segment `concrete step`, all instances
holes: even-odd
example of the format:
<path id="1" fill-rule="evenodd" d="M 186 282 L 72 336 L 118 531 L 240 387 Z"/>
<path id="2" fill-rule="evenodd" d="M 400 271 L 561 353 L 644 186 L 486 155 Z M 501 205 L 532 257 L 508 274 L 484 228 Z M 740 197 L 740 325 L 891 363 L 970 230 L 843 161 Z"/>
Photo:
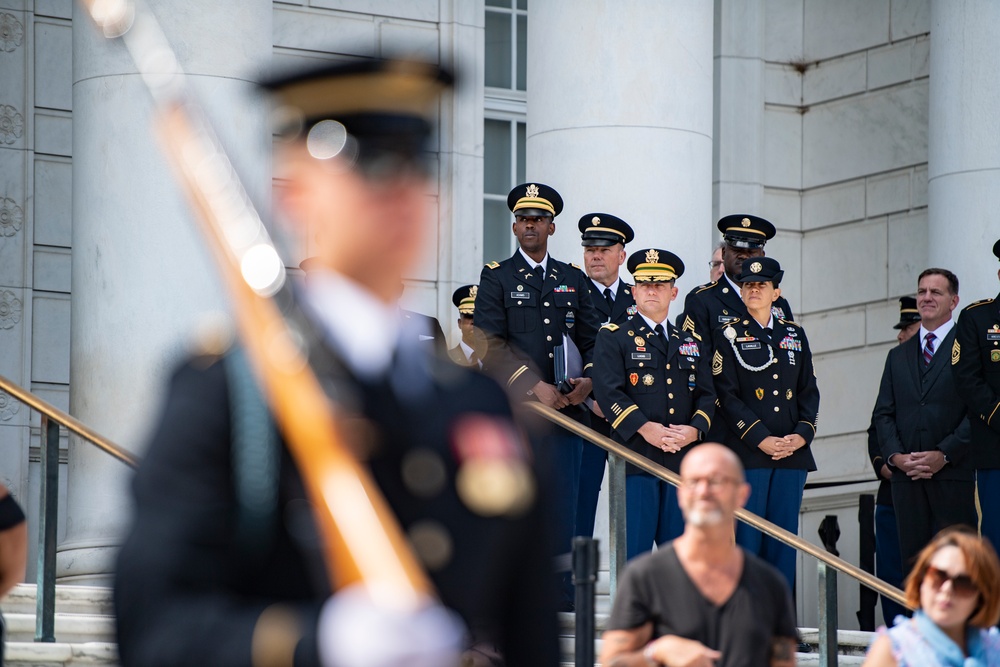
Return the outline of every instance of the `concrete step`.
<path id="1" fill-rule="evenodd" d="M 61 612 L 56 614 L 54 633 L 57 641 L 72 644 L 91 642 L 113 642 L 115 638 L 115 620 L 113 616 L 88 614 L 70 614 Z M 8 641 L 21 642 L 30 642 L 34 640 L 36 623 L 34 614 L 10 613 L 4 611 L 4 618 Z"/>
<path id="2" fill-rule="evenodd" d="M 7 641 L 5 651 L 5 667 L 117 667 L 119 663 L 115 644 L 106 642 L 60 643 L 43 643 Z"/>
<path id="3" fill-rule="evenodd" d="M 56 613 L 73 613 L 113 616 L 112 589 L 104 587 L 60 585 L 56 586 L 55 596 L 56 602 Z M 0 606 L 5 613 L 21 613 L 34 614 L 36 609 L 36 586 L 32 584 L 18 584 L 3 600 Z"/>

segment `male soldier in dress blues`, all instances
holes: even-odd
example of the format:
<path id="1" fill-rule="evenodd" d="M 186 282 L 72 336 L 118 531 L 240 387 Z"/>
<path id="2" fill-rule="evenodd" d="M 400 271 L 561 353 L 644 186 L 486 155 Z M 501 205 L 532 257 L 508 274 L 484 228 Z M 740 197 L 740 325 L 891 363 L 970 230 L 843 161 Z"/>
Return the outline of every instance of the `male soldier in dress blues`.
<path id="1" fill-rule="evenodd" d="M 777 261 L 767 257 L 756 257 L 743 263 L 743 270 L 736 278 L 749 314 L 743 319 L 731 322 L 715 332 L 712 370 L 721 413 L 726 420 L 729 432 L 726 442 L 743 460 L 752 492 L 747 509 L 796 534 L 798 518 L 807 472 L 817 469 L 809 446 L 815 435 L 819 398 L 811 354 L 803 329 L 793 322 L 776 316 L 772 308 L 780 295 L 779 285 L 783 274 Z M 795 567 L 795 550 L 741 523 L 737 526 L 737 541 L 750 552 L 762 557 L 780 570 L 794 591 Z"/>
<path id="2" fill-rule="evenodd" d="M 678 331 L 668 320 L 670 303 L 677 297 L 676 279 L 684 272 L 683 262 L 673 253 L 653 248 L 638 251 L 629 257 L 628 267 L 635 280 L 634 292 L 638 313 L 621 324 L 609 323 L 602 327 L 595 354 L 595 394 L 599 404 L 611 422 L 613 438 L 653 461 L 677 472 L 688 445 L 700 440 L 710 427 L 715 408 L 715 397 L 708 357 L 703 355 L 703 347 L 690 333 Z M 627 557 L 631 558 L 681 535 L 684 523 L 674 487 L 629 464 L 626 469 Z"/>
<path id="3" fill-rule="evenodd" d="M 451 77 L 435 65 L 368 59 L 332 64 L 268 83 L 281 106 L 301 111 L 301 130 L 281 144 L 274 165 L 284 184 L 274 202 L 286 222 L 316 237 L 317 267 L 289 307 L 302 307 L 297 322 L 319 381 L 335 401 L 340 434 L 358 454 L 428 574 L 440 602 L 459 614 L 478 645 L 466 647 L 463 664 L 484 664 L 497 646 L 511 665 L 557 665 L 557 628 L 547 528 L 532 500 L 533 477 L 504 392 L 491 379 L 443 360 L 411 330 L 397 303 L 402 276 L 414 268 L 431 227 L 427 194 L 430 183 L 426 149 L 436 109 Z M 222 665 L 320 667 L 460 664 L 444 647 L 463 634 L 446 630 L 452 614 L 408 613 L 378 605 L 354 586 L 336 590 L 323 553 L 319 522 L 304 489 L 305 479 L 273 423 L 244 353 L 221 346 L 180 366 L 173 378 L 156 429 L 135 478 L 136 512 L 117 564 L 115 596 L 119 653 L 123 667 Z M 511 482 L 499 496 L 490 491 L 499 471 Z M 374 558 L 394 558 L 372 542 Z"/>
<path id="4" fill-rule="evenodd" d="M 973 457 L 976 468 L 976 479 L 981 511 L 981 533 L 996 546 L 1000 546 L 1000 297 L 973 302 L 963 310 L 957 322 L 951 360 L 957 390 L 968 407 Z M 993 254 L 1000 259 L 1000 240 L 993 245 Z"/>
<path id="5" fill-rule="evenodd" d="M 874 472 L 880 481 L 875 503 L 875 539 L 876 543 L 875 564 L 877 576 L 892 585 L 902 589 L 903 579 L 903 572 L 896 518 L 892 498 L 890 481 L 893 475 L 893 468 L 886 463 L 880 449 L 874 415 L 868 430 L 868 452 Z M 898 344 L 904 343 L 916 334 L 920 327 L 920 316 L 915 297 L 905 296 L 899 299 L 900 321 L 892 327 L 899 331 L 897 338 Z M 886 625 L 891 627 L 896 616 L 907 613 L 906 609 L 893 600 L 881 596 L 883 618 Z"/>
<path id="6" fill-rule="evenodd" d="M 601 321 L 588 292 L 590 282 L 578 266 L 561 262 L 548 255 L 547 240 L 556 231 L 554 219 L 562 210 L 563 200 L 555 189 L 540 183 L 526 183 L 517 186 L 510 192 L 507 203 L 514 216 L 512 228 L 520 246 L 511 258 L 487 264 L 481 273 L 474 322 L 487 338 L 488 347 L 483 369 L 504 384 L 514 401 L 537 400 L 589 426 L 589 410 L 582 404 L 592 391 L 591 372 L 593 347 Z M 544 483 L 549 487 L 554 505 L 556 554 L 568 554 L 574 532 L 583 440 L 579 437 L 553 427 L 547 427 L 549 432 L 540 442 L 539 453 L 552 468 Z M 555 386 L 554 352 L 556 346 L 563 344 L 564 336 L 576 346 L 582 359 L 582 377 L 568 378 L 572 388 L 565 394 Z M 564 609 L 571 610 L 573 597 L 569 577 L 564 577 Z"/>
<path id="7" fill-rule="evenodd" d="M 738 277 L 741 273 L 745 259 L 764 257 L 764 246 L 776 233 L 774 225 L 765 219 L 752 215 L 736 214 L 723 217 L 716 223 L 726 245 L 721 249 L 725 272 L 719 280 L 694 288 L 685 299 L 683 319 L 678 323 L 684 330 L 697 332 L 707 344 L 711 347 L 713 332 L 724 324 L 747 318 L 747 310 L 741 299 Z M 782 296 L 772 304 L 772 311 L 778 319 L 793 320 L 793 315 L 790 306 Z"/>
<path id="8" fill-rule="evenodd" d="M 637 312 L 631 286 L 619 279 L 619 267 L 626 261 L 625 245 L 634 239 L 634 230 L 623 220 L 607 213 L 588 213 L 581 217 L 578 224 L 584 249 L 584 269 L 590 280 L 589 291 L 595 307 L 599 312 L 603 322 L 620 324 Z M 576 524 L 576 534 L 591 537 L 593 533 L 600 490 L 605 470 L 607 454 L 605 449 L 584 441 L 582 455 Z M 591 418 L 591 428 L 606 436 L 610 435 L 609 425 L 595 402 L 594 414 Z"/>
<path id="9" fill-rule="evenodd" d="M 449 349 L 449 357 L 459 365 L 471 367 L 477 370 L 482 369 L 482 357 L 485 353 L 485 339 L 473 324 L 475 308 L 475 302 L 478 290 L 478 285 L 465 285 L 454 291 L 452 300 L 459 313 L 457 323 L 462 336 L 457 345 Z"/>

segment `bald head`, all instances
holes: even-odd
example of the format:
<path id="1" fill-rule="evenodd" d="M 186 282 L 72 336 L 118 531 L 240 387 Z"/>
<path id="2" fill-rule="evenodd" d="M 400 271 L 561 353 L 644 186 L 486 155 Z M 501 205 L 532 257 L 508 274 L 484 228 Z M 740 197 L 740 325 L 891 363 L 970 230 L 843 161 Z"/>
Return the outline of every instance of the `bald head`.
<path id="1" fill-rule="evenodd" d="M 691 449 L 681 462 L 680 473 L 682 478 L 720 475 L 737 480 L 741 483 L 745 481 L 744 469 L 737 455 L 729 448 L 717 443 L 704 443 Z"/>

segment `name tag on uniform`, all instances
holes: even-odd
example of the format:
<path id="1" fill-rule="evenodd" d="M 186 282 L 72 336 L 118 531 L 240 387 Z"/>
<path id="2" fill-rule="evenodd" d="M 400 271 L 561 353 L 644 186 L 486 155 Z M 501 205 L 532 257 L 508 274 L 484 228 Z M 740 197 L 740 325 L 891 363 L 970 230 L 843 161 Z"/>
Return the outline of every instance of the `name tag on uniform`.
<path id="1" fill-rule="evenodd" d="M 717 317 L 718 322 L 723 324 L 739 320 L 739 317 L 735 316 L 729 316 L 721 315 Z"/>
<path id="2" fill-rule="evenodd" d="M 511 298 L 516 299 L 531 299 L 531 293 L 527 292 L 511 292 L 510 294 Z"/>
<path id="3" fill-rule="evenodd" d="M 750 342 L 746 343 L 740 343 L 740 350 L 747 350 L 760 349 L 761 347 L 760 342 Z"/>
<path id="4" fill-rule="evenodd" d="M 631 354 L 631 360 L 651 360 L 652 357 L 651 353 L 645 352 L 647 353 L 641 353 L 635 352 Z"/>
<path id="5" fill-rule="evenodd" d="M 986 338 L 991 341 L 995 341 L 1000 340 L 1000 333 L 987 333 Z"/>

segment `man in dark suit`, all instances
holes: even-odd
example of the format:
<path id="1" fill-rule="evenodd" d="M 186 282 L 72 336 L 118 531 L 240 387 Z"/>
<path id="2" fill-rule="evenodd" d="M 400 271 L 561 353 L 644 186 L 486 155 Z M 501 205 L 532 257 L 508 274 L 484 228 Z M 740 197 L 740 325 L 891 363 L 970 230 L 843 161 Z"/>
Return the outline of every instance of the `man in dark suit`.
<path id="1" fill-rule="evenodd" d="M 584 249 L 584 269 L 590 281 L 588 288 L 591 298 L 604 323 L 620 324 L 637 312 L 631 286 L 620 279 L 619 270 L 626 258 L 625 247 L 635 236 L 629 224 L 618 217 L 604 213 L 588 213 L 581 217 L 578 224 Z M 593 533 L 599 496 L 607 459 L 606 450 L 584 441 L 581 463 L 575 535 L 591 537 Z M 595 402 L 590 426 L 596 431 L 606 436 L 610 436 L 610 426 Z"/>
<path id="2" fill-rule="evenodd" d="M 507 204 L 514 216 L 512 230 L 520 246 L 513 256 L 501 262 L 491 262 L 482 269 L 473 324 L 486 335 L 488 347 L 483 370 L 505 385 L 513 401 L 538 400 L 589 427 L 589 410 L 582 404 L 592 391 L 591 371 L 593 347 L 601 321 L 588 293 L 590 281 L 576 265 L 563 263 L 550 256 L 547 249 L 548 238 L 557 230 L 554 219 L 562 210 L 563 200 L 555 189 L 540 183 L 527 183 L 517 186 L 508 194 Z M 548 433 L 539 437 L 539 455 L 551 469 L 544 482 L 552 489 L 556 555 L 569 554 L 575 527 L 583 439 L 555 427 L 541 425 Z M 555 347 L 564 344 L 565 338 L 578 349 L 582 367 L 581 376 L 568 378 L 568 386 L 557 389 L 554 369 Z M 565 576 L 563 609 L 571 610 L 573 601 L 571 579 Z"/>
<path id="3" fill-rule="evenodd" d="M 981 512 L 981 532 L 995 546 L 1000 546 L 1000 297 L 978 301 L 965 308 L 958 319 L 951 357 L 956 389 L 968 408 L 973 461 L 976 468 L 976 480 Z M 1000 240 L 993 245 L 993 254 L 1000 259 Z"/>
<path id="4" fill-rule="evenodd" d="M 423 63 L 370 59 L 330 65 L 267 83 L 281 105 L 301 111 L 302 133 L 284 143 L 276 159 L 285 181 L 276 205 L 301 234 L 316 233 L 319 265 L 296 298 L 282 303 L 302 337 L 322 388 L 336 404 L 338 433 L 367 470 L 431 581 L 438 599 L 402 609 L 398 592 L 333 581 L 331 570 L 350 583 L 394 554 L 375 538 L 372 506 L 350 500 L 356 523 L 338 525 L 369 553 L 355 554 L 356 576 L 340 560 L 326 561 L 321 524 L 313 512 L 361 482 L 348 471 L 320 480 L 323 497 L 306 493 L 306 473 L 274 426 L 245 354 L 239 349 L 214 349 L 184 364 L 173 377 L 159 422 L 135 479 L 136 512 L 116 567 L 115 605 L 122 666 L 241 665 L 268 666 L 449 665 L 460 659 L 479 665 L 498 648 L 510 665 L 554 665 L 558 663 L 557 630 L 546 527 L 535 499 L 537 485 L 503 390 L 487 377 L 443 360 L 408 330 L 397 302 L 402 275 L 415 268 L 428 226 L 426 146 L 440 97 L 451 77 L 439 68 Z M 323 136 L 329 127 L 352 151 L 333 155 Z"/>
<path id="5" fill-rule="evenodd" d="M 948 358 L 955 336 L 952 312 L 959 302 L 957 277 L 947 269 L 931 268 L 922 272 L 918 279 L 917 305 L 922 322 L 917 335 L 888 353 L 874 413 L 880 449 L 884 460 L 892 469 L 891 486 L 898 527 L 900 550 L 904 572 L 912 567 L 913 559 L 938 531 L 953 524 L 977 525 L 974 495 L 974 466 L 970 455 L 969 424 L 966 407 L 958 394 Z"/>
<path id="6" fill-rule="evenodd" d="M 668 320 L 669 308 L 678 293 L 674 281 L 684 273 L 684 263 L 674 254 L 665 250 L 649 248 L 635 252 L 629 258 L 628 267 L 636 282 L 634 289 L 638 312 L 621 324 L 607 323 L 601 329 L 595 354 L 595 394 L 601 408 L 611 421 L 613 439 L 677 473 L 689 445 L 701 440 L 710 427 L 715 410 L 715 396 L 708 358 L 702 354 L 703 346 L 687 332 L 680 332 Z M 684 523 L 674 487 L 629 464 L 626 468 L 626 552 L 629 559 L 678 537 L 683 531 Z"/>
<path id="7" fill-rule="evenodd" d="M 797 533 L 799 514 L 807 473 L 817 468 L 809 445 L 815 436 L 820 397 L 809 346 L 804 330 L 794 322 L 776 317 L 772 306 L 780 297 L 780 282 L 784 274 L 777 261 L 766 257 L 758 257 L 744 263 L 738 281 L 748 314 L 746 318 L 726 324 L 715 332 L 712 370 L 721 413 L 727 424 L 726 444 L 741 457 L 752 492 L 746 508 L 792 532 Z M 793 591 L 795 580 L 795 550 L 742 523 L 737 526 L 736 541 L 750 552 L 761 557 L 781 571 Z"/>
<path id="8" fill-rule="evenodd" d="M 901 588 L 903 583 L 902 561 L 900 555 L 897 522 L 892 500 L 890 480 L 893 474 L 892 468 L 885 462 L 880 448 L 873 414 L 867 433 L 868 439 L 868 453 L 875 475 L 880 482 L 876 498 L 874 519 L 876 548 L 875 557 L 875 568 L 877 576 L 891 585 Z M 920 326 L 920 314 L 914 297 L 904 296 L 899 299 L 900 321 L 893 327 L 898 331 L 897 340 L 900 345 L 916 335 Z M 904 607 L 885 596 L 881 596 L 882 610 L 885 625 L 891 627 L 895 616 L 908 613 Z"/>

